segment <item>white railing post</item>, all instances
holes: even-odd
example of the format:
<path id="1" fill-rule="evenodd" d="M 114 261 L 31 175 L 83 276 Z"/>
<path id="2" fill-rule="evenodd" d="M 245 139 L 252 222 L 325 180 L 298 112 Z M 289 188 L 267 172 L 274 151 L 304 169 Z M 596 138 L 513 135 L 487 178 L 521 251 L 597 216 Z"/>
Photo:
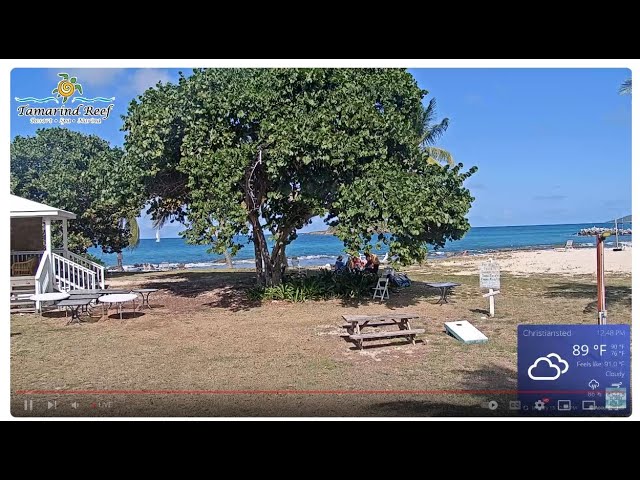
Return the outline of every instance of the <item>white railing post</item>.
<path id="1" fill-rule="evenodd" d="M 54 276 L 55 281 L 57 281 L 59 288 L 67 291 L 71 289 L 80 289 L 95 288 L 97 273 L 91 269 L 75 261 L 75 257 L 82 261 L 82 257 L 74 255 L 73 259 L 67 258 L 56 253 L 52 253 L 53 260 Z"/>

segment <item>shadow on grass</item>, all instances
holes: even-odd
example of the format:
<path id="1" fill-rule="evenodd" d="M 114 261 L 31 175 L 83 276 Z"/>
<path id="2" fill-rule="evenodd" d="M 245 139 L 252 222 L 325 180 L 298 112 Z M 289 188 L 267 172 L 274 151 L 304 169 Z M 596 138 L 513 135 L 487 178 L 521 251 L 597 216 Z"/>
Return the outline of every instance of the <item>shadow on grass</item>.
<path id="1" fill-rule="evenodd" d="M 394 416 L 459 416 L 463 417 L 474 416 L 483 416 L 496 417 L 517 415 L 517 411 L 508 410 L 508 400 L 516 400 L 517 394 L 517 371 L 497 365 L 489 365 L 475 370 L 458 370 L 453 374 L 460 375 L 460 388 L 440 392 L 436 391 L 423 395 L 424 399 L 403 399 L 375 403 L 367 407 L 367 415 Z M 494 411 L 482 407 L 481 403 L 493 400 L 498 402 L 500 408 Z"/>
<path id="2" fill-rule="evenodd" d="M 167 291 L 173 295 L 184 298 L 194 298 L 209 292 L 214 293 L 214 299 L 201 305 L 213 308 L 227 309 L 236 312 L 261 306 L 261 302 L 250 300 L 247 295 L 247 289 L 255 284 L 255 272 L 248 270 L 239 270 L 237 271 L 181 271 L 168 274 L 158 274 L 147 276 L 141 288 L 155 288 Z M 159 308 L 154 303 L 151 308 Z"/>
<path id="3" fill-rule="evenodd" d="M 548 287 L 544 295 L 548 298 L 560 298 L 580 300 L 590 300 L 584 307 L 583 313 L 595 313 L 597 310 L 597 287 L 595 284 L 579 283 L 558 283 Z M 618 306 L 625 308 L 631 308 L 632 300 L 632 291 L 631 287 L 623 286 L 606 286 L 606 302 L 607 308 Z"/>
<path id="4" fill-rule="evenodd" d="M 490 314 L 489 310 L 488 310 L 476 308 L 474 309 L 469 309 L 470 312 L 489 316 Z"/>
<path id="5" fill-rule="evenodd" d="M 261 300 L 252 300 L 248 298 L 246 288 L 239 288 L 235 286 L 220 288 L 216 293 L 216 299 L 215 299 L 202 305 L 212 308 L 217 308 L 231 310 L 232 312 L 245 311 L 262 306 Z"/>
<path id="6" fill-rule="evenodd" d="M 134 312 L 126 311 L 128 312 L 123 311 L 122 314 L 122 320 L 132 319 L 136 318 L 140 318 L 146 314 L 142 312 Z M 115 320 L 120 320 L 120 314 L 118 313 L 112 313 L 107 316 L 107 318 Z"/>

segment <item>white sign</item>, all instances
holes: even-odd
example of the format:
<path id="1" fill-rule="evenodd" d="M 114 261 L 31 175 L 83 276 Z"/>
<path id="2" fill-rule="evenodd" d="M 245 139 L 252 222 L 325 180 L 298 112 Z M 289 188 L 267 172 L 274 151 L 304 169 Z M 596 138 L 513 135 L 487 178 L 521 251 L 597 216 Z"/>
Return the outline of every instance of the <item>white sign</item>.
<path id="1" fill-rule="evenodd" d="M 489 262 L 483 262 L 480 266 L 480 288 L 489 289 L 500 289 L 500 271 L 499 264 L 491 259 Z"/>

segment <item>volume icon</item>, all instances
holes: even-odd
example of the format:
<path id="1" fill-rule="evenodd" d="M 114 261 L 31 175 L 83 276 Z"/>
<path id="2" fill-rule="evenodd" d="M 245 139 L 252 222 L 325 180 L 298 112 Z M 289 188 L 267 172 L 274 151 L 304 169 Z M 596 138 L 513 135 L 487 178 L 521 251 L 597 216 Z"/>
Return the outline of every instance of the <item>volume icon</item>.
<path id="1" fill-rule="evenodd" d="M 77 402 L 73 402 L 72 404 L 71 402 L 71 406 L 73 409 L 77 409 L 79 407 L 79 403 Z"/>

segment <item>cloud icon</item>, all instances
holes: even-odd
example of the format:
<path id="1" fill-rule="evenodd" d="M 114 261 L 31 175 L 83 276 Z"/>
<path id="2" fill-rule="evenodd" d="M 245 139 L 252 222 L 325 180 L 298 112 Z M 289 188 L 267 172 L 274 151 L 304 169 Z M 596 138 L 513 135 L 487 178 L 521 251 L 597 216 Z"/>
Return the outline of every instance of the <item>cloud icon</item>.
<path id="1" fill-rule="evenodd" d="M 528 376 L 533 380 L 555 380 L 568 371 L 569 364 L 556 353 L 551 353 L 546 356 L 537 358 L 533 364 L 528 368 Z M 557 364 L 553 360 L 557 360 Z M 543 365 L 538 365 L 542 362 Z"/>
<path id="2" fill-rule="evenodd" d="M 557 362 L 564 365 L 564 368 L 560 370 L 562 371 L 559 373 L 563 374 L 566 373 L 569 367 L 569 366 L 568 362 L 561 358 L 558 354 L 554 353 L 551 353 L 547 355 L 547 359 L 548 358 L 554 359 L 553 358 L 557 359 Z"/>

